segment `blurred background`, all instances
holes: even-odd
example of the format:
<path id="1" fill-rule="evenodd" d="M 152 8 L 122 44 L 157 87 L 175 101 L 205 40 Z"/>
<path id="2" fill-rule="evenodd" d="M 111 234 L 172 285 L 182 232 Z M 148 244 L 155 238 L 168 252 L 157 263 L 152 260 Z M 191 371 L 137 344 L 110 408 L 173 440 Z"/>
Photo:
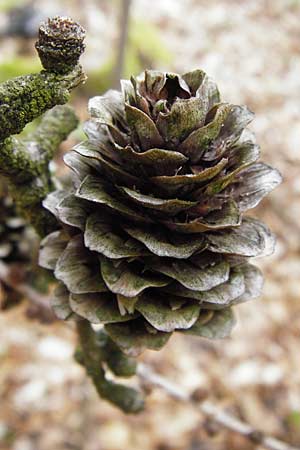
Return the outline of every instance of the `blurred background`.
<path id="1" fill-rule="evenodd" d="M 300 445 L 300 169 L 300 0 L 116 0 L 0 0 L 0 82 L 15 76 L 38 71 L 40 67 L 34 48 L 38 26 L 41 20 L 57 14 L 71 16 L 87 29 L 86 50 L 82 62 L 89 80 L 73 94 L 72 103 L 83 121 L 87 116 L 86 109 L 88 97 L 102 93 L 112 86 L 118 87 L 118 79 L 151 68 L 180 72 L 201 68 L 217 81 L 224 100 L 237 104 L 246 104 L 257 114 L 251 128 L 257 135 L 264 161 L 278 168 L 284 176 L 283 184 L 254 211 L 271 227 L 279 239 L 274 256 L 257 261 L 266 278 L 262 299 L 236 307 L 238 322 L 231 339 L 215 342 L 197 338 L 174 336 L 164 350 L 158 353 L 148 351 L 142 358 L 158 371 L 191 391 L 199 386 L 209 390 L 210 398 L 252 425 L 295 445 Z M 128 417 L 99 399 L 83 371 L 73 360 L 75 337 L 71 325 L 63 323 L 43 324 L 27 319 L 22 303 L 18 308 L 0 314 L 0 450 L 251 450 L 257 447 L 238 436 L 207 423 L 192 407 L 178 404 L 156 389 L 150 394 L 145 412 L 136 417 Z M 83 137 L 80 127 L 63 146 L 61 153 Z"/>

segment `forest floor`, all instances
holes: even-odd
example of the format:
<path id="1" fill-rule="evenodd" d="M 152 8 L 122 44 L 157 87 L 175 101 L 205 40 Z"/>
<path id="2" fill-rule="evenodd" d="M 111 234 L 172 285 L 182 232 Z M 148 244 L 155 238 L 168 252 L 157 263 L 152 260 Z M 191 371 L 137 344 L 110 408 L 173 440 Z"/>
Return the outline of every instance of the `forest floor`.
<path id="1" fill-rule="evenodd" d="M 284 179 L 282 185 L 264 201 L 255 213 L 265 221 L 277 235 L 278 242 L 275 254 L 268 258 L 257 261 L 266 278 L 263 295 L 260 299 L 236 307 L 238 323 L 230 339 L 213 342 L 204 339 L 174 336 L 161 352 L 146 352 L 143 359 L 157 371 L 189 390 L 202 386 L 210 392 L 210 398 L 251 424 L 292 444 L 300 446 L 300 201 L 300 27 L 300 1 L 284 0 L 209 0 L 151 1 L 151 9 L 148 0 L 135 0 L 132 14 L 141 18 L 147 9 L 147 19 L 159 28 L 163 41 L 174 56 L 171 70 L 180 72 L 200 67 L 218 81 L 224 100 L 247 105 L 257 114 L 252 125 L 262 149 L 262 159 L 280 170 Z M 204 424 L 204 418 L 191 406 L 179 404 L 155 388 L 149 395 L 146 410 L 138 416 L 126 416 L 98 398 L 83 370 L 73 361 L 74 335 L 72 325 L 61 323 L 43 325 L 25 318 L 23 306 L 0 316 L 0 450 L 250 450 L 257 448 L 238 435 Z"/>

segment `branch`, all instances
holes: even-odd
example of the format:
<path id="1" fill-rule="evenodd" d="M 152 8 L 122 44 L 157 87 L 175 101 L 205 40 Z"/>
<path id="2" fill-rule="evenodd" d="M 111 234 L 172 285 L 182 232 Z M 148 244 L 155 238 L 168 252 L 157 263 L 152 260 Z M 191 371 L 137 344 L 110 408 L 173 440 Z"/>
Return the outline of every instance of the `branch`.
<path id="1" fill-rule="evenodd" d="M 39 38 L 36 47 L 44 69 L 41 73 L 22 76 L 6 81 L 0 85 L 0 143 L 8 137 L 21 132 L 25 125 L 56 105 L 65 104 L 69 99 L 71 90 L 87 79 L 78 62 L 80 56 L 84 50 L 84 43 L 85 32 L 79 24 L 68 18 L 55 17 L 42 24 L 39 30 Z"/>
<path id="2" fill-rule="evenodd" d="M 68 137 L 71 132 L 77 128 L 79 121 L 72 107 L 66 105 L 55 107 L 44 115 L 40 123 L 32 133 L 24 139 L 24 142 L 27 146 L 28 150 L 33 149 L 33 151 L 38 150 L 39 160 L 39 168 L 40 174 L 43 174 L 48 167 L 49 162 L 52 160 L 59 145 Z"/>
<path id="3" fill-rule="evenodd" d="M 6 81 L 0 85 L 0 142 L 2 142 L 11 135 L 20 133 L 26 125 L 50 109 L 57 105 L 66 104 L 70 97 L 70 91 L 76 87 L 87 78 L 83 74 L 81 66 L 77 65 L 72 71 L 67 74 L 57 74 L 52 72 L 44 71 L 37 74 L 22 76 Z"/>
<path id="4" fill-rule="evenodd" d="M 145 382 L 151 385 L 156 386 L 162 389 L 173 398 L 180 401 L 193 404 L 198 408 L 200 412 L 213 421 L 229 430 L 239 434 L 248 439 L 255 444 L 262 446 L 270 450 L 299 450 L 299 448 L 291 446 L 288 444 L 274 438 L 268 436 L 246 423 L 241 421 L 220 408 L 209 401 L 205 401 L 201 402 L 186 392 L 179 386 L 171 382 L 167 379 L 154 372 L 144 364 L 140 364 L 137 369 L 137 375 Z"/>
<path id="5" fill-rule="evenodd" d="M 91 378 L 99 396 L 107 400 L 121 409 L 126 413 L 139 413 L 144 407 L 144 400 L 142 394 L 138 391 L 134 389 L 107 379 L 105 375 L 105 362 L 113 370 L 115 374 L 123 376 L 132 376 L 135 372 L 135 363 L 131 358 L 127 358 L 115 345 L 106 334 L 104 331 L 95 332 L 91 327 L 88 321 L 84 320 L 77 321 L 77 328 L 80 347 L 76 355 L 77 361 L 84 366 L 88 374 Z"/>
<path id="6" fill-rule="evenodd" d="M 72 108 L 65 106 L 57 106 L 45 114 L 34 132 L 24 140 L 19 140 L 15 138 L 6 139 L 4 145 L 0 146 L 0 173 L 5 176 L 8 181 L 10 192 L 16 203 L 18 211 L 26 220 L 32 224 L 38 233 L 42 236 L 56 229 L 57 225 L 56 221 L 52 215 L 41 206 L 42 201 L 50 191 L 54 189 L 52 184 L 50 171 L 48 165 L 59 145 L 77 126 L 78 120 Z"/>
<path id="7" fill-rule="evenodd" d="M 25 218 L 30 221 L 41 237 L 57 228 L 57 224 L 50 214 L 42 208 L 41 203 L 45 197 L 53 188 L 48 165 L 59 145 L 77 125 L 77 118 L 71 108 L 61 106 L 51 110 L 45 115 L 36 130 L 29 138 L 21 140 L 9 136 L 21 132 L 25 125 L 57 105 L 62 105 L 68 101 L 71 90 L 87 79 L 78 62 L 80 56 L 84 49 L 83 41 L 85 33 L 80 25 L 68 18 L 55 17 L 42 24 L 39 30 L 39 38 L 36 45 L 44 70 L 37 74 L 23 76 L 7 81 L 0 85 L 0 173 L 6 177 L 10 186 L 10 191 L 17 204 L 18 209 Z"/>
<path id="8" fill-rule="evenodd" d="M 37 176 L 46 175 L 48 171 L 48 163 L 53 157 L 60 143 L 65 140 L 68 136 L 78 125 L 78 120 L 75 113 L 71 107 L 67 106 L 57 106 L 49 111 L 42 117 L 41 121 L 33 133 L 23 139 L 12 138 L 6 139 L 4 144 L 0 145 L 0 173 L 10 179 L 13 184 L 23 184 L 24 182 L 34 180 Z"/>

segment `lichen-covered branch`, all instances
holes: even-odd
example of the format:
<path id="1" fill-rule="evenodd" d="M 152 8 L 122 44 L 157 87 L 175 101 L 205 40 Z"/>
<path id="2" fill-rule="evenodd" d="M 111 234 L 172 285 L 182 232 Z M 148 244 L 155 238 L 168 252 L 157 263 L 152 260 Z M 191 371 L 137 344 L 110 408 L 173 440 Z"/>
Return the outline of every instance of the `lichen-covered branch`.
<path id="1" fill-rule="evenodd" d="M 37 128 L 24 140 L 24 142 L 29 152 L 33 151 L 32 157 L 34 160 L 34 152 L 38 150 L 38 171 L 41 176 L 48 168 L 48 164 L 53 158 L 58 147 L 78 125 L 79 121 L 72 107 L 65 105 L 63 106 L 56 106 L 45 114 Z"/>
<path id="2" fill-rule="evenodd" d="M 20 133 L 26 125 L 56 105 L 61 105 L 67 103 L 70 97 L 70 92 L 82 82 L 86 79 L 79 64 L 72 71 L 66 74 L 57 74 L 47 71 L 43 71 L 37 74 L 22 76 L 16 78 L 5 82 L 0 85 L 0 142 L 2 142 L 11 135 Z"/>
<path id="3" fill-rule="evenodd" d="M 9 191 L 12 197 L 14 198 L 18 212 L 21 215 L 34 227 L 38 234 L 42 237 L 46 234 L 55 230 L 58 228 L 58 223 L 47 210 L 42 207 L 42 200 L 44 199 L 51 189 L 51 185 L 46 183 L 45 177 L 41 177 L 35 179 L 28 183 L 25 183 L 21 185 L 12 183 L 9 179 Z"/>
<path id="4" fill-rule="evenodd" d="M 11 193 L 16 201 L 19 210 L 32 224 L 41 235 L 45 235 L 57 227 L 55 220 L 41 206 L 41 202 L 53 187 L 48 168 L 48 164 L 59 145 L 77 125 L 77 119 L 72 109 L 68 107 L 58 107 L 51 109 L 57 105 L 62 105 L 68 101 L 71 90 L 87 79 L 81 67 L 78 63 L 79 58 L 84 49 L 83 43 L 85 32 L 80 25 L 68 18 L 55 17 L 42 24 L 39 31 L 39 38 L 36 45 L 44 70 L 39 73 L 18 77 L 0 85 L 0 173 L 5 176 L 8 181 Z M 21 140 L 11 136 L 21 132 L 26 125 L 49 110 L 34 133 L 26 139 Z"/>
<path id="5" fill-rule="evenodd" d="M 4 144 L 0 145 L 0 172 L 8 181 L 10 192 L 16 203 L 19 211 L 35 228 L 39 234 L 43 235 L 57 228 L 57 223 L 51 214 L 42 208 L 41 203 L 44 198 L 53 188 L 48 165 L 59 145 L 77 126 L 78 120 L 72 108 L 65 106 L 57 106 L 45 114 L 40 123 L 34 132 L 24 140 L 20 140 L 14 137 L 6 139 Z"/>
<path id="6" fill-rule="evenodd" d="M 79 58 L 84 50 L 84 43 L 85 31 L 80 25 L 69 18 L 55 17 L 40 25 L 39 36 L 36 47 L 44 69 L 41 73 L 21 76 L 5 82 L 0 85 L 0 143 L 8 137 L 21 132 L 25 125 L 56 105 L 65 104 L 69 99 L 71 91 L 87 78 L 78 62 Z"/>
<path id="7" fill-rule="evenodd" d="M 77 322 L 77 329 L 79 337 L 80 350 L 77 353 L 77 361 L 83 365 L 91 378 L 97 391 L 100 396 L 120 408 L 127 413 L 139 413 L 144 407 L 144 399 L 142 394 L 138 391 L 134 389 L 107 379 L 105 375 L 105 368 L 104 364 L 106 363 L 114 373 L 120 376 L 132 376 L 135 372 L 135 363 L 132 359 L 127 357 L 113 344 L 108 336 L 103 331 L 95 332 L 86 320 L 81 320 Z"/>
<path id="8" fill-rule="evenodd" d="M 0 173 L 10 179 L 15 184 L 20 184 L 46 174 L 48 170 L 48 165 L 59 145 L 78 125 L 78 120 L 74 111 L 70 106 L 57 106 L 45 114 L 33 133 L 26 137 L 26 139 L 18 139 L 14 137 L 8 138 L 5 141 L 0 147 Z"/>

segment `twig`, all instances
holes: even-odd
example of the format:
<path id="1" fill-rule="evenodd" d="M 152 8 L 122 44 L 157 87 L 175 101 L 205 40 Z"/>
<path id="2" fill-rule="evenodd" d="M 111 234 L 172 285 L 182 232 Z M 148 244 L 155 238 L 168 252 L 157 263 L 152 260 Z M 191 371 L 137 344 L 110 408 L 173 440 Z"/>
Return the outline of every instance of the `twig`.
<path id="1" fill-rule="evenodd" d="M 250 425 L 239 420 L 211 402 L 206 400 L 202 402 L 197 401 L 189 394 L 176 384 L 171 382 L 167 379 L 154 372 L 150 368 L 143 364 L 140 364 L 137 369 L 137 375 L 145 382 L 158 387 L 162 389 L 172 397 L 180 401 L 194 404 L 199 410 L 203 414 L 207 417 L 225 428 L 241 435 L 258 445 L 262 446 L 270 450 L 300 450 L 300 447 L 294 447 L 277 439 L 273 438 L 254 428 Z"/>
<path id="2" fill-rule="evenodd" d="M 144 408 L 144 399 L 142 393 L 133 388 L 122 384 L 116 383 L 106 378 L 105 367 L 102 363 L 107 363 L 114 372 L 119 375 L 131 376 L 135 370 L 134 362 L 129 358 L 121 354 L 120 350 L 111 342 L 109 338 L 104 331 L 95 332 L 91 327 L 88 321 L 81 320 L 76 323 L 80 347 L 75 355 L 78 362 L 85 367 L 87 374 L 91 378 L 99 396 L 114 404 L 127 413 L 138 413 Z M 111 356 L 116 351 L 116 361 L 111 360 Z M 118 355 L 122 360 L 123 365 L 118 364 Z"/>
<path id="3" fill-rule="evenodd" d="M 122 6 L 121 4 L 120 19 L 120 33 L 118 43 L 116 62 L 114 77 L 114 88 L 119 88 L 120 79 L 122 78 L 123 72 L 125 53 L 128 35 L 129 20 L 130 12 L 131 0 L 121 0 Z"/>

